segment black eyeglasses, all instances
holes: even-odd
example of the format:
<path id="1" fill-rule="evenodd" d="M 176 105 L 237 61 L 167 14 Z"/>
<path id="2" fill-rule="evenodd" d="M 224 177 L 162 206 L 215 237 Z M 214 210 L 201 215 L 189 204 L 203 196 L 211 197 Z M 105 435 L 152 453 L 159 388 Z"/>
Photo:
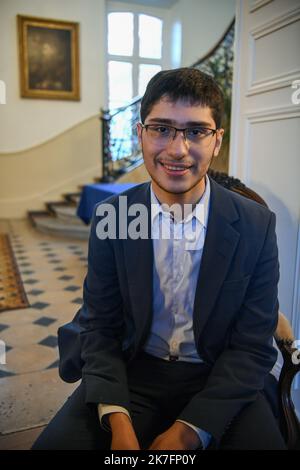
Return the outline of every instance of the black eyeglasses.
<path id="1" fill-rule="evenodd" d="M 212 140 L 207 137 L 212 137 L 216 134 L 218 129 L 213 129 L 200 126 L 194 127 L 190 127 L 181 129 L 176 127 L 162 124 L 141 124 L 142 128 L 146 130 L 148 136 L 154 141 L 161 144 L 170 142 L 176 138 L 177 132 L 182 132 L 185 140 L 191 143 L 198 144 L 202 144 L 204 140 Z"/>

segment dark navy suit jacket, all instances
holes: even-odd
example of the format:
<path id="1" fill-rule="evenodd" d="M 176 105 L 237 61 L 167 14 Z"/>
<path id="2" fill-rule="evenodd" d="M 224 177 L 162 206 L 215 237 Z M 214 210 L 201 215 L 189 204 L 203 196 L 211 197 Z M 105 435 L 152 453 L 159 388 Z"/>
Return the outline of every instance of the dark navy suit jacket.
<path id="1" fill-rule="evenodd" d="M 265 207 L 232 192 L 211 181 L 211 200 L 207 231 L 195 297 L 193 319 L 195 343 L 200 356 L 210 368 L 205 388 L 194 396 L 184 409 L 179 418 L 211 433 L 217 440 L 221 437 L 226 427 L 242 408 L 255 400 L 259 391 L 263 389 L 265 378 L 276 360 L 276 352 L 272 345 L 272 337 L 277 325 L 278 313 L 277 286 L 279 277 L 278 254 L 275 231 L 275 215 Z M 86 388 L 86 402 L 91 403 L 105 403 L 123 406 L 130 410 L 130 397 L 127 384 L 126 365 L 142 348 L 150 330 L 152 315 L 153 249 L 151 239 L 114 239 L 98 240 L 96 233 L 96 226 L 100 219 L 94 212 L 89 243 L 88 272 L 84 284 L 84 305 L 79 319 L 83 330 L 80 336 L 81 356 L 84 363 L 82 375 Z M 150 183 L 144 183 L 125 192 L 128 198 L 128 204 L 143 203 L 149 208 L 149 233 L 151 229 L 150 208 Z M 104 202 L 113 204 L 118 214 L 119 196 L 113 196 Z"/>

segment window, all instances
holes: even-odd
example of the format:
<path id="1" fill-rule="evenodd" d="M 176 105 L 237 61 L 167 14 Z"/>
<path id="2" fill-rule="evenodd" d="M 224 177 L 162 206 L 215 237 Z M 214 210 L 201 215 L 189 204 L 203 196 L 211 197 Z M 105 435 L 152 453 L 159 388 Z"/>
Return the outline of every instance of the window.
<path id="1" fill-rule="evenodd" d="M 153 76 L 161 70 L 161 66 L 157 65 L 147 64 L 140 64 L 139 67 L 139 76 L 138 89 L 138 93 L 139 95 L 143 95 L 148 82 L 152 77 Z"/>
<path id="2" fill-rule="evenodd" d="M 132 64 L 128 62 L 114 61 L 112 60 L 108 62 L 108 74 L 109 96 L 109 108 L 113 109 L 121 106 L 129 102 L 132 97 Z"/>
<path id="3" fill-rule="evenodd" d="M 112 13 L 108 15 L 108 53 L 110 54 L 130 56 L 133 54 L 133 27 L 134 25 L 133 20 L 134 18 L 132 13 Z"/>
<path id="4" fill-rule="evenodd" d="M 162 69 L 162 35 L 163 23 L 162 19 L 149 15 L 130 12 L 112 12 L 108 14 L 108 42 L 107 46 L 108 58 L 108 105 L 110 110 L 127 104 L 133 97 L 143 94 L 147 84 L 151 77 Z"/>
<path id="5" fill-rule="evenodd" d="M 162 21 L 157 18 L 141 14 L 143 15 L 139 15 L 139 56 L 144 58 L 157 59 L 161 59 L 162 53 Z"/>

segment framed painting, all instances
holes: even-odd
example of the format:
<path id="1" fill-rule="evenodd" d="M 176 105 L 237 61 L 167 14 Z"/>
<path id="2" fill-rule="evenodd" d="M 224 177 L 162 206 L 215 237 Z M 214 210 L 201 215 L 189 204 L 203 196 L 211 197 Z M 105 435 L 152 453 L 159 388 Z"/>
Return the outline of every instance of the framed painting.
<path id="1" fill-rule="evenodd" d="M 20 65 L 20 80 L 21 96 L 27 98 L 51 99 L 74 100 L 80 100 L 79 65 L 79 23 L 17 15 Z"/>

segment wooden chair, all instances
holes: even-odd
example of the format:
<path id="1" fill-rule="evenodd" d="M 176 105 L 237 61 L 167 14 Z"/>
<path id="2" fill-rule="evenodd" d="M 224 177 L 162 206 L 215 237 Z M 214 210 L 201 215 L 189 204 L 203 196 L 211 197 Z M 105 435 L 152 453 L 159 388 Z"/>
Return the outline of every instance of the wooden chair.
<path id="1" fill-rule="evenodd" d="M 296 413 L 291 394 L 293 380 L 300 369 L 300 351 L 293 347 L 295 339 L 291 326 L 287 318 L 280 312 L 278 312 L 279 315 L 277 328 L 274 336 L 278 347 L 282 354 L 283 358 L 283 364 L 279 378 L 278 389 L 279 411 L 280 409 L 279 425 L 289 450 L 300 450 L 300 424 L 299 419 Z M 218 172 L 213 170 L 209 170 L 208 175 L 218 183 L 230 190 L 240 194 L 261 204 L 267 206 L 266 202 L 255 192 L 243 184 L 239 179 L 231 177 L 224 173 Z"/>

